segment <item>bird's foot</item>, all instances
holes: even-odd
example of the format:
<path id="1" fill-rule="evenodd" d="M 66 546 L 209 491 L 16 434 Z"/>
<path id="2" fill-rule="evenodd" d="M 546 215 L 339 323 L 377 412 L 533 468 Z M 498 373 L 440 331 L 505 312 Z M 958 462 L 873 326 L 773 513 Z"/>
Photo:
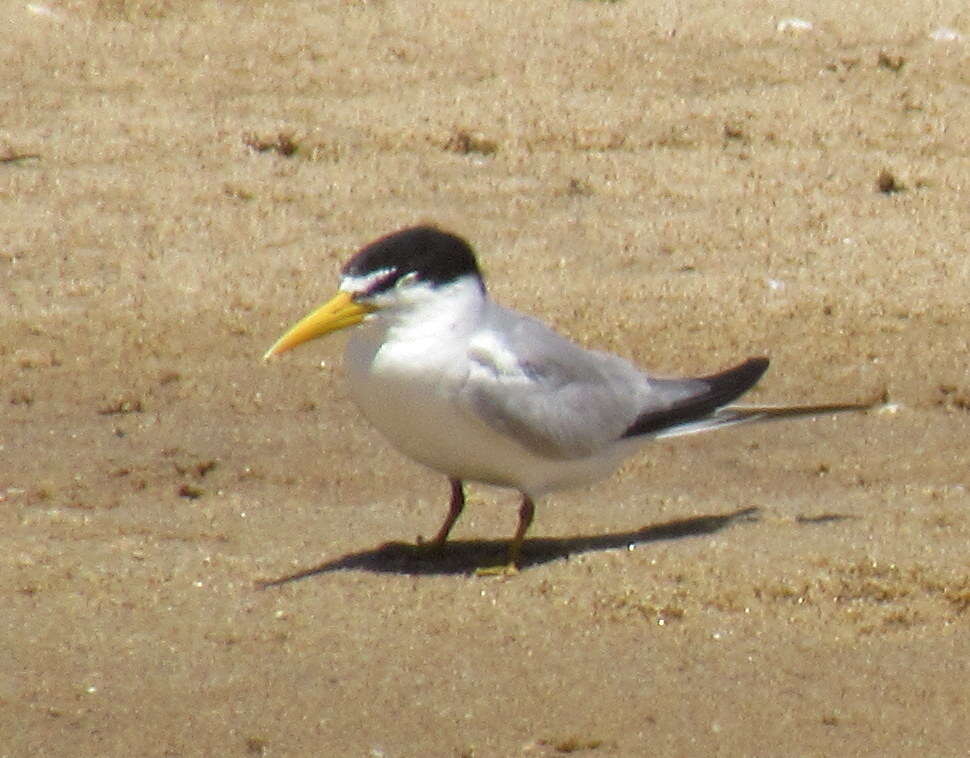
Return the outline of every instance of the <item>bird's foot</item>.
<path id="1" fill-rule="evenodd" d="M 475 576 L 503 576 L 508 577 L 517 575 L 519 572 L 518 566 L 513 562 L 496 566 L 482 567 L 475 570 Z"/>
<path id="2" fill-rule="evenodd" d="M 425 540 L 422 535 L 417 535 L 415 542 L 415 546 L 418 552 L 425 554 L 435 554 L 440 553 L 445 543 L 445 540 L 434 539 L 430 540 Z"/>

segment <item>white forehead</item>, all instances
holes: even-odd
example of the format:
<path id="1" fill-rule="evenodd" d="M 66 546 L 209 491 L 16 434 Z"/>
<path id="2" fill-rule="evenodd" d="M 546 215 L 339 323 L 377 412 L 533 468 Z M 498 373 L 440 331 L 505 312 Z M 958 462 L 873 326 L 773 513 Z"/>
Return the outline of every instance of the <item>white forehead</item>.
<path id="1" fill-rule="evenodd" d="M 375 283 L 393 273 L 396 270 L 392 268 L 383 268 L 358 276 L 344 276 L 341 282 L 339 290 L 353 294 L 367 292 Z"/>

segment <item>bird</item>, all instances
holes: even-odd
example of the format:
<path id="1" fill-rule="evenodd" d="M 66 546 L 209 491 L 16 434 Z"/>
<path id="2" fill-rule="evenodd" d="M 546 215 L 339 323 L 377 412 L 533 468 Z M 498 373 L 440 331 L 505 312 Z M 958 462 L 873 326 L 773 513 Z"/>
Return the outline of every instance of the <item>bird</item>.
<path id="1" fill-rule="evenodd" d="M 465 239 L 431 224 L 398 229 L 364 246 L 343 265 L 337 295 L 294 324 L 266 351 L 265 360 L 335 331 L 351 329 L 343 358 L 350 394 L 363 416 L 402 454 L 448 478 L 452 490 L 447 514 L 433 539 L 417 543 L 430 551 L 442 549 L 465 505 L 464 483 L 471 481 L 516 490 L 522 495 L 517 527 L 510 542 L 506 564 L 479 568 L 476 573 L 515 574 L 519 568 L 522 544 L 534 517 L 536 500 L 553 491 L 595 483 L 651 440 L 708 431 L 741 423 L 866 409 L 872 405 L 851 403 L 795 406 L 739 406 L 731 404 L 755 385 L 770 365 L 767 357 L 754 357 L 712 375 L 669 379 L 647 373 L 620 356 L 583 348 L 534 318 L 506 308 L 490 298 L 475 252 Z"/>

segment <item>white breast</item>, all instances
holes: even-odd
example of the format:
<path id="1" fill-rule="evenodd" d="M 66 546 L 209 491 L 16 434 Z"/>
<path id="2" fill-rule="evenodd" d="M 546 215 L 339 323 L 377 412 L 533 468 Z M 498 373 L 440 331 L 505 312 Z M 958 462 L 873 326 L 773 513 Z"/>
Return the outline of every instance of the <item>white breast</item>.
<path id="1" fill-rule="evenodd" d="M 459 340 L 444 343 L 438 339 L 384 339 L 379 331 L 365 328 L 356 330 L 347 346 L 346 363 L 351 394 L 364 416 L 400 451 L 417 462 L 450 477 L 517 489 L 536 498 L 549 491 L 587 484 L 608 475 L 632 449 L 633 445 L 620 445 L 597 456 L 579 460 L 553 460 L 536 454 L 514 440 L 493 430 L 459 401 L 460 391 L 467 379 L 469 366 L 465 343 Z"/>

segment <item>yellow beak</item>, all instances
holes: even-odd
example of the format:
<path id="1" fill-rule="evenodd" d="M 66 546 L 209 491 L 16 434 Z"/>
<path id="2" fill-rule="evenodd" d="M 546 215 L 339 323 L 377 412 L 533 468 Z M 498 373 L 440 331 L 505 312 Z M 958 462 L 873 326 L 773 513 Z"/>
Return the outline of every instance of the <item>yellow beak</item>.
<path id="1" fill-rule="evenodd" d="M 373 307 L 354 302 L 350 293 L 339 292 L 335 297 L 306 316 L 287 331 L 264 355 L 265 360 L 289 350 L 305 342 L 348 327 L 360 323 L 367 314 L 373 311 Z"/>

